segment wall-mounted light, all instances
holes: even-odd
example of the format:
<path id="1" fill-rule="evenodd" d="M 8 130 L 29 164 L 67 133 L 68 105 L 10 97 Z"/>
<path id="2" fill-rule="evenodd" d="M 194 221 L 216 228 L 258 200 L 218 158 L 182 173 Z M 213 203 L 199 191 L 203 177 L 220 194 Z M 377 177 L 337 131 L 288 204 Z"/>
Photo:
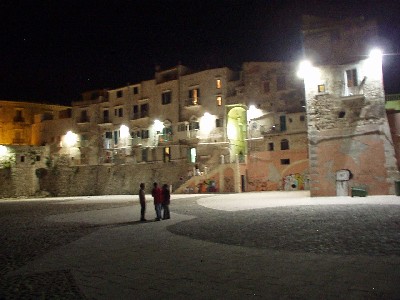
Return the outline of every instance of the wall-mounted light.
<path id="1" fill-rule="evenodd" d="M 125 125 L 121 125 L 120 130 L 120 135 L 121 139 L 127 138 L 130 137 L 129 128 Z"/>
<path id="2" fill-rule="evenodd" d="M 297 76 L 302 79 L 304 79 L 306 76 L 312 72 L 313 67 L 310 61 L 306 60 L 300 62 L 299 67 L 297 72 Z"/>
<path id="3" fill-rule="evenodd" d="M 255 118 L 262 116 L 262 110 L 255 107 L 255 105 L 250 105 L 248 110 L 247 111 L 247 120 L 249 121 Z"/>
<path id="4" fill-rule="evenodd" d="M 164 126 L 164 124 L 160 121 L 156 119 L 154 122 L 154 128 L 157 133 L 159 133 L 163 130 Z"/>
<path id="5" fill-rule="evenodd" d="M 202 132 L 202 133 L 207 134 L 215 127 L 215 116 L 212 116 L 210 113 L 206 112 L 205 112 L 203 116 L 200 120 L 200 128 Z"/>
<path id="6" fill-rule="evenodd" d="M 72 131 L 68 131 L 66 135 L 65 136 L 64 140 L 66 144 L 66 146 L 71 147 L 75 146 L 77 142 L 78 138 L 77 134 L 73 133 Z"/>

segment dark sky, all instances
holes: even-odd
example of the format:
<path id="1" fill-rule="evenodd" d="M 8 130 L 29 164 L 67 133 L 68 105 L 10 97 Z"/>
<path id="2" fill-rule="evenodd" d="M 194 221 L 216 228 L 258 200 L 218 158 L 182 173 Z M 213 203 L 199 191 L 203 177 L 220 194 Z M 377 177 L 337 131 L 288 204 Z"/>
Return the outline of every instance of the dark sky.
<path id="1" fill-rule="evenodd" d="M 378 20 L 385 53 L 400 53 L 400 1 L 351 1 L 293 0 L 267 1 L 229 1 L 219 0 L 155 1 L 151 0 L 135 1 L 64 1 L 60 0 L 36 1 L 13 1 L 1 0 L 0 5 L 0 99 L 66 104 L 78 99 L 83 91 L 100 88 L 114 88 L 152 78 L 157 64 L 164 69 L 181 63 L 195 69 L 199 68 L 225 66 L 237 68 L 245 61 L 299 60 L 301 52 L 300 16 L 305 13 L 340 18 L 363 15 Z M 389 93 L 400 93 L 400 56 L 391 55 L 384 58 L 385 90 Z"/>

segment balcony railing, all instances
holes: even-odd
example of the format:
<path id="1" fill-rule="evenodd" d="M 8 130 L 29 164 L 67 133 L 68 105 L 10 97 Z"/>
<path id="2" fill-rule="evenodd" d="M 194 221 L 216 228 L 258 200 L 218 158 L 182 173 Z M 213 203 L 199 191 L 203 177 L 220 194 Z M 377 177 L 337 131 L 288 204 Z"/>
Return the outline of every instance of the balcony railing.
<path id="1" fill-rule="evenodd" d="M 196 97 L 198 98 L 189 98 L 185 100 L 185 106 L 188 107 L 192 107 L 201 105 L 200 97 Z"/>
<path id="2" fill-rule="evenodd" d="M 389 94 L 391 95 L 386 95 L 385 98 L 386 101 L 396 101 L 400 100 L 400 94 Z"/>
<path id="3" fill-rule="evenodd" d="M 22 117 L 14 117 L 13 121 L 16 123 L 21 123 L 25 122 L 25 119 Z"/>
<path id="4" fill-rule="evenodd" d="M 89 123 L 90 121 L 91 120 L 87 117 L 83 117 L 78 119 L 78 123 Z"/>

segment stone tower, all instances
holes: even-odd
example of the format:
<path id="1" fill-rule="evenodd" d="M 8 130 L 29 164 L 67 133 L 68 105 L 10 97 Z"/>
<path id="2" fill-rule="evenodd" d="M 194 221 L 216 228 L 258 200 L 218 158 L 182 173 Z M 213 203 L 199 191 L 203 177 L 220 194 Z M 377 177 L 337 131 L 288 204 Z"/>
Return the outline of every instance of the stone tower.
<path id="1" fill-rule="evenodd" d="M 374 49 L 378 46 L 378 32 L 376 23 L 362 19 L 330 20 L 306 16 L 303 20 L 304 54 L 308 62 L 303 62 L 300 74 L 304 79 L 308 125 L 310 169 L 310 188 L 312 196 L 349 195 L 351 187 L 359 187 L 365 189 L 372 195 L 394 194 L 394 182 L 399 176 L 395 158 L 394 148 L 388 124 L 385 108 L 381 53 Z"/>

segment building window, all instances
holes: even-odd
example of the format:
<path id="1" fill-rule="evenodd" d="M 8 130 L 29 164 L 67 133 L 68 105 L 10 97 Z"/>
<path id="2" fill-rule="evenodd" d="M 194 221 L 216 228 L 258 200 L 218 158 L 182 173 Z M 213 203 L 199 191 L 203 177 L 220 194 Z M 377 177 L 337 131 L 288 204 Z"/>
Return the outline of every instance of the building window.
<path id="1" fill-rule="evenodd" d="M 286 116 L 280 116 L 280 131 L 286 131 L 287 127 L 286 129 Z"/>
<path id="2" fill-rule="evenodd" d="M 17 109 L 15 112 L 14 122 L 24 122 L 24 119 L 22 115 L 22 111 L 21 109 Z"/>
<path id="3" fill-rule="evenodd" d="M 264 82 L 263 80 L 263 89 L 264 93 L 269 93 L 270 91 L 270 81 L 265 80 Z"/>
<path id="4" fill-rule="evenodd" d="M 147 148 L 143 148 L 142 151 L 142 161 L 147 162 L 148 160 L 148 150 Z"/>
<path id="5" fill-rule="evenodd" d="M 223 127 L 223 119 L 217 119 L 215 120 L 216 124 L 216 128 Z"/>
<path id="6" fill-rule="evenodd" d="M 350 70 L 346 70 L 347 86 L 349 87 L 353 87 L 358 85 L 357 71 L 356 69 L 352 69 Z"/>
<path id="7" fill-rule="evenodd" d="M 166 162 L 167 162 L 171 161 L 171 148 L 169 147 L 165 147 L 164 150 L 163 161 Z"/>
<path id="8" fill-rule="evenodd" d="M 217 106 L 221 106 L 222 104 L 222 96 L 217 96 L 216 100 Z"/>
<path id="9" fill-rule="evenodd" d="M 80 123 L 85 123 L 89 122 L 89 118 L 88 115 L 87 110 L 82 110 L 81 113 L 80 119 Z"/>
<path id="10" fill-rule="evenodd" d="M 281 150 L 288 150 L 289 148 L 289 141 L 286 139 L 282 139 L 281 142 Z"/>
<path id="11" fill-rule="evenodd" d="M 123 96 L 123 92 L 124 91 L 121 90 L 117 91 L 117 95 L 116 93 L 117 97 L 117 98 L 121 98 Z"/>
<path id="12" fill-rule="evenodd" d="M 190 105 L 199 105 L 200 103 L 200 92 L 199 88 L 195 88 L 197 89 L 193 89 L 189 90 L 189 97 Z"/>
<path id="13" fill-rule="evenodd" d="M 323 84 L 319 85 L 318 86 L 318 93 L 325 93 L 325 85 Z"/>
<path id="14" fill-rule="evenodd" d="M 162 105 L 170 104 L 172 99 L 172 91 L 166 91 L 162 93 Z"/>
<path id="15" fill-rule="evenodd" d="M 140 107 L 140 116 L 141 118 L 148 117 L 149 109 L 149 105 L 147 102 L 146 104 L 142 104 Z"/>
<path id="16" fill-rule="evenodd" d="M 103 123 L 109 123 L 110 121 L 109 114 L 109 110 L 103 110 Z"/>
<path id="17" fill-rule="evenodd" d="M 305 121 L 305 116 L 304 115 L 300 115 L 300 121 L 303 122 Z"/>
<path id="18" fill-rule="evenodd" d="M 123 108 L 115 108 L 114 111 L 114 115 L 118 117 L 123 117 Z"/>
<path id="19" fill-rule="evenodd" d="M 149 130 L 142 130 L 141 133 L 141 138 L 144 139 L 148 139 L 149 137 Z"/>
<path id="20" fill-rule="evenodd" d="M 216 79 L 216 87 L 217 89 L 221 89 L 222 88 L 222 84 L 221 79 Z"/>
<path id="21" fill-rule="evenodd" d="M 277 90 L 282 90 L 286 89 L 286 80 L 284 75 L 282 75 L 277 77 Z"/>
<path id="22" fill-rule="evenodd" d="M 178 124 L 177 130 L 179 131 L 177 132 L 181 132 L 186 131 L 186 129 L 187 125 L 185 124 Z"/>
<path id="23" fill-rule="evenodd" d="M 138 94 L 139 92 L 139 88 L 137 87 L 133 87 L 133 94 Z"/>
<path id="24" fill-rule="evenodd" d="M 274 143 L 273 142 L 269 142 L 268 145 L 268 151 L 274 151 Z"/>
<path id="25" fill-rule="evenodd" d="M 199 122 L 197 121 L 194 121 L 190 122 L 189 126 L 189 130 L 198 130 L 199 128 Z"/>
<path id="26" fill-rule="evenodd" d="M 290 163 L 290 159 L 282 159 L 280 160 L 281 164 L 282 165 L 289 165 Z"/>
<path id="27" fill-rule="evenodd" d="M 25 157 L 26 156 L 22 155 L 20 157 L 20 162 L 23 162 L 21 163 L 25 162 Z"/>
<path id="28" fill-rule="evenodd" d="M 138 119 L 140 117 L 139 110 L 139 106 L 137 105 L 133 105 L 132 119 Z"/>

